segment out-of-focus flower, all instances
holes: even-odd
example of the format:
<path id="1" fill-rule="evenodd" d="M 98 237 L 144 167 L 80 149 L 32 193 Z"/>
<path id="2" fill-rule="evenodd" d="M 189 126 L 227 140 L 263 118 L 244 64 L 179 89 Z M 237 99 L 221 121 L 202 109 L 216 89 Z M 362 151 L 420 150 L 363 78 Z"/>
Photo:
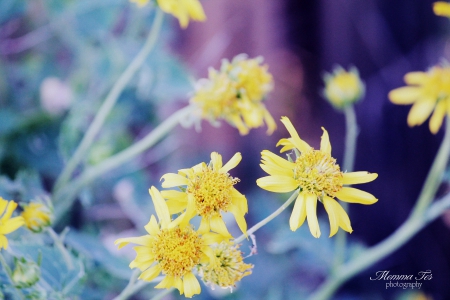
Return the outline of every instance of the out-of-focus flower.
<path id="1" fill-rule="evenodd" d="M 41 273 L 40 271 L 40 267 L 33 261 L 26 260 L 24 257 L 20 259 L 15 259 L 15 267 L 12 275 L 12 279 L 14 284 L 17 288 L 28 288 L 34 285 L 40 278 Z"/>
<path id="2" fill-rule="evenodd" d="M 24 220 L 26 227 L 30 230 L 36 233 L 41 232 L 45 228 L 51 225 L 53 216 L 53 209 L 50 203 L 46 204 L 41 203 L 37 202 L 31 202 L 31 203 L 23 205 L 23 210 L 21 214 Z"/>
<path id="3" fill-rule="evenodd" d="M 183 29 L 187 27 L 189 23 L 190 19 L 197 21 L 206 21 L 206 16 L 203 9 L 201 3 L 197 0 L 156 0 L 157 3 L 161 10 L 166 13 L 171 14 L 179 20 L 180 25 Z M 129 0 L 135 3 L 140 7 L 145 6 L 150 0 Z"/>
<path id="4" fill-rule="evenodd" d="M 357 184 L 370 182 L 377 178 L 377 173 L 359 172 L 342 173 L 336 161 L 331 155 L 331 146 L 327 131 L 323 128 L 324 132 L 321 139 L 320 150 L 315 150 L 302 140 L 288 118 L 283 116 L 281 120 L 292 137 L 281 139 L 276 146 L 283 145 L 282 152 L 293 149 L 297 155 L 295 161 L 286 160 L 267 150 L 262 151 L 262 169 L 270 175 L 257 180 L 258 186 L 269 191 L 283 193 L 301 189 L 295 203 L 290 219 L 290 227 L 293 232 L 300 227 L 307 218 L 309 228 L 312 235 L 317 238 L 321 235 L 316 212 L 317 200 L 323 203 L 328 214 L 330 225 L 330 238 L 337 232 L 339 227 L 351 234 L 352 228 L 347 213 L 334 198 L 336 197 L 343 202 L 366 204 L 373 204 L 378 200 L 371 194 L 355 188 L 347 187 L 345 185 Z"/>
<path id="5" fill-rule="evenodd" d="M 324 94 L 325 98 L 335 107 L 339 109 L 342 109 L 360 100 L 364 95 L 365 90 L 365 86 L 360 77 L 358 70 L 354 67 L 350 68 L 348 72 L 340 66 L 334 67 L 333 73 L 326 73 L 324 76 L 325 85 Z"/>
<path id="6" fill-rule="evenodd" d="M 199 272 L 202 279 L 206 284 L 215 285 L 219 286 L 223 288 L 228 288 L 232 289 L 242 278 L 251 274 L 252 272 L 253 265 L 244 263 L 242 253 L 239 249 L 239 245 L 231 245 L 226 242 L 221 242 L 223 243 L 211 245 L 213 250 L 215 259 L 206 264 L 202 264 L 199 268 Z"/>
<path id="7" fill-rule="evenodd" d="M 10 233 L 16 230 L 24 224 L 24 219 L 20 216 L 11 218 L 12 214 L 17 207 L 17 203 L 13 201 L 8 201 L 0 197 L 0 249 L 4 248 L 7 249 L 8 247 L 8 240 L 5 235 Z"/>
<path id="8" fill-rule="evenodd" d="M 49 113 L 53 115 L 59 115 L 65 112 L 71 106 L 73 98 L 73 94 L 71 89 L 66 83 L 55 77 L 46 77 L 42 82 L 40 88 L 40 99 L 42 107 Z"/>
<path id="9" fill-rule="evenodd" d="M 408 115 L 407 122 L 410 127 L 420 125 L 432 114 L 429 124 L 430 131 L 434 134 L 437 133 L 442 124 L 445 115 L 450 115 L 450 67 L 447 65 L 432 67 L 428 72 L 411 72 L 406 74 L 404 79 L 408 86 L 398 88 L 391 91 L 388 95 L 391 103 L 403 105 L 413 104 L 413 105 Z"/>
<path id="10" fill-rule="evenodd" d="M 214 259 L 212 250 L 208 245 L 224 241 L 224 237 L 220 236 L 219 234 L 209 233 L 202 235 L 195 231 L 189 226 L 181 227 L 172 222 L 169 211 L 165 201 L 160 193 L 154 186 L 149 191 L 159 220 L 159 224 L 153 214 L 145 228 L 148 234 L 138 237 L 122 238 L 115 241 L 115 244 L 121 248 L 129 243 L 140 245 L 133 248 L 136 252 L 136 258 L 130 263 L 130 268 L 139 268 L 142 272 L 139 278 L 145 281 L 151 281 L 161 273 L 166 277 L 154 288 L 177 288 L 181 294 L 190 297 L 201 292 L 200 284 L 192 271 L 201 263 L 207 263 L 209 260 Z"/>
<path id="11" fill-rule="evenodd" d="M 200 110 L 201 117 L 208 120 L 212 123 L 217 123 L 220 119 L 224 119 L 238 129 L 241 135 L 247 135 L 250 128 L 257 128 L 263 126 L 265 122 L 268 127 L 267 133 L 270 134 L 276 129 L 276 124 L 273 118 L 264 105 L 263 101 L 267 95 L 273 88 L 273 80 L 272 76 L 268 71 L 267 65 L 261 65 L 264 60 L 260 57 L 252 59 L 248 59 L 246 55 L 241 54 L 237 56 L 230 62 L 227 60 L 223 60 L 219 71 L 210 68 L 208 79 L 200 79 L 197 83 L 195 92 L 190 101 L 193 105 L 197 106 Z"/>
<path id="12" fill-rule="evenodd" d="M 438 1 L 433 3 L 433 10 L 434 12 L 437 16 L 450 17 L 450 3 L 443 1 Z"/>
<path id="13" fill-rule="evenodd" d="M 208 165 L 203 162 L 189 169 L 185 169 L 179 170 L 178 174 L 169 173 L 162 176 L 163 182 L 161 187 L 168 188 L 186 186 L 183 191 L 167 190 L 161 192 L 164 198 L 168 199 L 167 204 L 172 215 L 173 214 L 183 212 L 176 221 L 185 226 L 194 216 L 198 215 L 202 217 L 198 232 L 205 233 L 211 230 L 229 238 L 231 238 L 220 212 L 231 212 L 234 216 L 239 227 L 246 234 L 247 226 L 244 216 L 248 212 L 247 199 L 233 187 L 240 180 L 230 176 L 228 172 L 238 164 L 242 158 L 240 153 L 236 153 L 224 166 L 222 162 L 222 156 L 216 152 L 211 152 L 211 161 Z"/>

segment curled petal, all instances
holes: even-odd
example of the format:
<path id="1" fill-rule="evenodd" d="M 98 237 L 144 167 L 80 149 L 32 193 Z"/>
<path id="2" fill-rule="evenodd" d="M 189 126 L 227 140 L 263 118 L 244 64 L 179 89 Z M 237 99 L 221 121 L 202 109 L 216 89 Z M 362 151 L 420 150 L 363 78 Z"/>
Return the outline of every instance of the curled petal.
<path id="1" fill-rule="evenodd" d="M 306 152 L 307 151 L 311 148 L 307 143 L 302 140 L 301 139 L 298 134 L 288 117 L 283 117 L 282 116 L 281 121 L 285 126 L 288 131 L 291 135 L 292 139 L 292 143 L 294 144 L 296 148 L 302 152 Z"/>
<path id="2" fill-rule="evenodd" d="M 242 159 L 241 153 L 236 153 L 224 166 L 220 168 L 220 172 L 227 173 L 232 169 L 236 167 Z"/>

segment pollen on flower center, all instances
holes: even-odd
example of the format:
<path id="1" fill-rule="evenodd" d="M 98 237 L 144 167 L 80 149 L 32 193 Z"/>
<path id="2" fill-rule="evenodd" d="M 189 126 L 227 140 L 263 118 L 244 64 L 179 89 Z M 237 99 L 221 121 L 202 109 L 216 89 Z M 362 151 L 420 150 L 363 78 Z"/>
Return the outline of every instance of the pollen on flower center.
<path id="1" fill-rule="evenodd" d="M 343 175 L 338 164 L 336 164 L 336 160 L 326 153 L 319 150 L 312 150 L 302 154 L 295 162 L 294 174 L 294 178 L 299 184 L 299 185 L 303 190 L 316 195 L 320 199 L 325 195 L 332 197 L 343 187 Z"/>
<path id="2" fill-rule="evenodd" d="M 180 277 L 192 271 L 193 267 L 200 262 L 202 242 L 201 238 L 195 231 L 188 227 L 182 229 L 178 228 L 174 229 L 163 229 L 156 237 L 155 241 L 150 248 L 151 253 L 155 255 L 155 259 L 161 267 L 164 274 L 176 277 Z"/>
<path id="3" fill-rule="evenodd" d="M 220 213 L 220 211 L 227 211 L 232 199 L 231 194 L 231 190 L 235 184 L 240 180 L 232 177 L 228 174 L 219 172 L 208 167 L 204 167 L 201 172 L 197 173 L 193 179 L 192 179 L 187 188 L 187 193 L 194 195 L 196 209 L 200 216 L 212 216 Z"/>

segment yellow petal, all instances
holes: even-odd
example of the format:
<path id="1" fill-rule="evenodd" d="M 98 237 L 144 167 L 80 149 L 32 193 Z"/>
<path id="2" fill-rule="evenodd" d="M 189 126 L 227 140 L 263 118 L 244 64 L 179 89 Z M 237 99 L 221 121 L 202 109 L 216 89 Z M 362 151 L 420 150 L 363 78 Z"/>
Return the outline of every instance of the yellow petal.
<path id="1" fill-rule="evenodd" d="M 189 181 L 188 180 L 187 178 L 178 174 L 171 173 L 167 173 L 161 177 L 162 178 L 160 179 L 165 181 L 160 185 L 164 188 L 168 188 L 180 186 L 187 185 Z"/>
<path id="2" fill-rule="evenodd" d="M 407 118 L 407 122 L 410 127 L 412 127 L 416 125 L 421 125 L 430 115 L 434 108 L 436 104 L 435 100 L 430 98 L 424 98 L 417 102 L 413 104 L 413 105 L 409 113 Z"/>
<path id="3" fill-rule="evenodd" d="M 210 224 L 208 219 L 206 218 L 202 218 L 200 222 L 200 223 L 198 230 L 199 235 L 200 234 L 204 234 L 210 231 Z"/>
<path id="4" fill-rule="evenodd" d="M 330 197 L 326 196 L 323 199 L 323 203 L 329 217 L 330 225 L 330 233 L 329 237 L 331 237 L 337 233 L 339 227 L 346 231 L 350 233 L 353 231 L 350 224 L 350 221 L 347 214 L 340 204 L 336 201 Z"/>
<path id="5" fill-rule="evenodd" d="M 149 235 L 146 235 L 138 237 L 121 238 L 117 239 L 114 243 L 115 245 L 119 245 L 118 248 L 120 249 L 130 243 L 133 243 L 139 245 L 146 246 L 150 246 L 153 241 Z"/>
<path id="6" fill-rule="evenodd" d="M 322 137 L 321 138 L 320 150 L 330 155 L 331 155 L 331 144 L 330 144 L 328 132 L 326 131 L 324 127 L 322 127 L 323 133 Z"/>
<path id="7" fill-rule="evenodd" d="M 184 0 L 184 5 L 185 5 L 191 19 L 198 21 L 202 21 L 206 20 L 206 16 L 202 7 L 202 6 L 198 0 Z"/>
<path id="8" fill-rule="evenodd" d="M 415 87 L 408 86 L 404 87 L 401 87 L 393 90 L 389 92 L 388 97 L 392 103 L 401 105 L 405 105 L 414 103 L 421 95 L 421 93 L 422 89 L 419 87 Z"/>
<path id="9" fill-rule="evenodd" d="M 9 201 L 7 205 L 6 209 L 3 215 L 0 219 L 1 220 L 4 222 L 10 218 L 13 212 L 17 207 L 17 203 L 13 201 Z"/>
<path id="10" fill-rule="evenodd" d="M 141 273 L 140 277 L 138 278 L 144 281 L 151 281 L 159 275 L 162 269 L 161 268 L 159 264 L 156 265 L 148 269 Z"/>
<path id="11" fill-rule="evenodd" d="M 306 193 L 305 197 L 306 199 L 306 208 L 307 220 L 309 228 L 311 233 L 315 238 L 319 238 L 321 234 L 317 217 L 316 209 L 317 203 L 317 199 L 315 195 L 313 194 Z"/>
<path id="12" fill-rule="evenodd" d="M 282 138 L 284 139 L 280 139 L 278 143 L 275 145 L 278 147 L 280 145 L 284 146 L 280 149 L 280 153 L 282 153 L 290 150 L 295 148 L 295 146 L 292 141 L 292 138 Z"/>
<path id="13" fill-rule="evenodd" d="M 290 228 L 292 231 L 296 231 L 304 222 L 306 218 L 306 202 L 305 193 L 300 193 L 297 197 L 289 220 Z"/>
<path id="14" fill-rule="evenodd" d="M 373 204 L 379 200 L 373 196 L 373 195 L 369 193 L 355 188 L 347 187 L 343 187 L 341 190 L 336 193 L 336 197 L 342 201 L 350 203 L 356 203 L 368 205 Z"/>
<path id="15" fill-rule="evenodd" d="M 427 73 L 418 71 L 416 72 L 411 72 L 407 73 L 404 77 L 405 82 L 409 85 L 421 85 L 426 81 L 428 76 Z"/>
<path id="16" fill-rule="evenodd" d="M 270 135 L 276 130 L 277 126 L 275 121 L 270 113 L 266 110 L 265 109 L 264 116 L 264 120 L 267 125 L 268 128 L 266 132 L 268 136 L 269 135 Z"/>
<path id="17" fill-rule="evenodd" d="M 263 189 L 273 192 L 283 193 L 288 192 L 295 190 L 299 186 L 297 182 L 291 177 L 286 176 L 282 176 L 276 175 L 278 176 L 268 176 L 260 178 L 256 181 L 257 185 Z"/>
<path id="18" fill-rule="evenodd" d="M 0 218 L 8 205 L 8 202 L 10 202 L 6 200 L 1 197 L 0 198 Z"/>
<path id="19" fill-rule="evenodd" d="M 439 130 L 441 126 L 447 110 L 447 103 L 448 99 L 439 101 L 430 119 L 429 125 L 430 131 L 434 134 L 436 134 Z"/>
<path id="20" fill-rule="evenodd" d="M 0 249 L 5 248 L 3 249 L 7 249 L 8 247 L 8 241 L 6 237 L 7 236 L 1 235 L 0 236 Z"/>
<path id="21" fill-rule="evenodd" d="M 224 173 L 228 173 L 229 171 L 230 170 L 236 167 L 242 159 L 241 153 L 237 152 L 222 168 L 221 166 L 220 172 Z"/>
<path id="22" fill-rule="evenodd" d="M 15 217 L 8 220 L 1 226 L 0 227 L 0 234 L 8 234 L 16 230 L 24 224 L 24 218 L 20 216 L 16 217 Z"/>
<path id="23" fill-rule="evenodd" d="M 218 233 L 222 235 L 230 238 L 232 237 L 228 231 L 226 226 L 221 216 L 219 215 L 218 215 L 210 218 L 210 223 L 211 231 L 217 232 Z"/>
<path id="24" fill-rule="evenodd" d="M 174 276 L 166 275 L 160 283 L 155 286 L 155 288 L 160 289 L 164 288 L 167 289 L 168 289 L 174 286 L 175 282 L 175 280 Z"/>
<path id="25" fill-rule="evenodd" d="M 168 225 L 171 221 L 169 210 L 166 203 L 164 199 L 158 190 L 153 186 L 149 189 L 149 190 L 157 215 L 161 223 L 161 227 L 166 229 Z"/>
<path id="26" fill-rule="evenodd" d="M 450 3 L 443 1 L 438 1 L 433 3 L 433 9 L 434 13 L 438 16 L 450 17 Z"/>
<path id="27" fill-rule="evenodd" d="M 144 227 L 147 232 L 151 235 L 154 236 L 160 233 L 160 229 L 158 225 L 158 224 L 154 215 L 152 215 L 148 223 Z"/>
<path id="28" fill-rule="evenodd" d="M 358 184 L 366 183 L 370 182 L 374 180 L 378 177 L 378 173 L 371 173 L 364 171 L 358 171 L 360 172 L 355 172 L 343 173 L 343 184 L 345 185 Z"/>
<path id="29" fill-rule="evenodd" d="M 295 168 L 295 164 L 267 150 L 263 150 L 261 153 L 262 161 L 261 168 L 265 171 L 270 175 L 281 175 L 286 176 L 293 177 L 293 169 Z"/>
<path id="30" fill-rule="evenodd" d="M 218 169 L 222 168 L 222 157 L 219 153 L 215 152 L 212 152 L 211 155 L 211 161 L 213 169 L 214 170 L 220 170 Z"/>
<path id="31" fill-rule="evenodd" d="M 232 188 L 231 191 L 231 196 L 232 204 L 233 206 L 237 206 L 238 209 L 243 215 L 247 213 L 248 211 L 248 206 L 246 197 L 234 188 Z"/>
<path id="32" fill-rule="evenodd" d="M 191 298 L 192 296 L 196 294 L 200 294 L 201 290 L 200 284 L 199 283 L 197 279 L 193 273 L 190 272 L 185 275 L 184 274 L 183 281 L 184 293 L 185 297 Z"/>
<path id="33" fill-rule="evenodd" d="M 294 144 L 296 148 L 302 152 L 306 152 L 307 151 L 311 148 L 307 143 L 300 139 L 300 138 L 297 132 L 288 117 L 283 117 L 282 116 L 281 121 L 285 126 L 288 131 L 291 135 L 292 139 L 292 143 Z"/>
<path id="34" fill-rule="evenodd" d="M 239 210 L 237 206 L 230 206 L 228 210 L 229 212 L 233 214 L 238 225 L 241 231 L 247 236 L 247 224 L 243 213 Z"/>

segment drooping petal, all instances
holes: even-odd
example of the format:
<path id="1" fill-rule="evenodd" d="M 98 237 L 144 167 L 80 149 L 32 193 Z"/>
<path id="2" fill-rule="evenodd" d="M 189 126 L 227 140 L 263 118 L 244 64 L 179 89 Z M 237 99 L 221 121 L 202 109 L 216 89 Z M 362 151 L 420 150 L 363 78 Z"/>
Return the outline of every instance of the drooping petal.
<path id="1" fill-rule="evenodd" d="M 323 131 L 323 134 L 321 138 L 320 150 L 330 155 L 331 155 L 331 150 L 332 148 L 330 142 L 328 133 L 324 127 L 321 127 Z"/>
<path id="2" fill-rule="evenodd" d="M 292 142 L 296 147 L 296 148 L 302 152 L 306 152 L 307 151 L 311 148 L 307 143 L 300 139 L 300 138 L 297 132 L 288 117 L 283 117 L 282 116 L 281 121 L 283 123 L 290 134 L 292 138 Z"/>
<path id="3" fill-rule="evenodd" d="M 290 218 L 289 225 L 290 223 L 290 228 L 292 231 L 296 231 L 304 222 L 306 218 L 306 202 L 305 193 L 300 193 L 295 201 L 295 202 Z"/>
<path id="4" fill-rule="evenodd" d="M 329 217 L 330 225 L 330 233 L 329 237 L 331 237 L 337 233 L 339 227 L 346 231 L 350 233 L 352 232 L 352 227 L 351 229 L 350 221 L 347 214 L 340 204 L 335 200 L 330 197 L 326 196 L 323 199 L 323 203 Z"/>
<path id="5" fill-rule="evenodd" d="M 305 197 L 306 199 L 306 208 L 307 220 L 309 228 L 311 233 L 314 237 L 319 238 L 321 234 L 318 221 L 316 209 L 317 205 L 317 199 L 315 195 L 313 194 L 306 193 Z"/>
<path id="6" fill-rule="evenodd" d="M 230 238 L 232 237 L 228 231 L 226 226 L 221 216 L 220 215 L 216 215 L 216 216 L 211 217 L 210 222 L 210 226 L 212 231 L 216 232 L 222 235 Z"/>
<path id="7" fill-rule="evenodd" d="M 219 171 L 223 173 L 228 173 L 229 171 L 230 170 L 236 167 L 242 159 L 241 153 L 239 152 L 238 152 L 222 167 L 221 167 Z"/>
<path id="8" fill-rule="evenodd" d="M 190 273 L 185 274 L 183 278 L 183 282 L 184 292 L 185 297 L 191 298 L 192 296 L 196 294 L 200 294 L 201 290 L 200 284 L 199 283 L 197 279 L 193 273 L 189 272 Z"/>
<path id="9" fill-rule="evenodd" d="M 411 108 L 407 118 L 407 122 L 410 127 L 412 127 L 416 125 L 420 125 L 429 117 L 432 112 L 434 108 L 436 103 L 434 99 L 430 98 L 424 98 L 419 101 L 415 102 Z"/>
<path id="10" fill-rule="evenodd" d="M 389 92 L 388 96 L 391 102 L 395 104 L 404 105 L 406 105 L 414 103 L 421 95 L 421 88 L 419 87 L 415 87 L 407 86 L 405 87 L 401 87 L 393 90 Z"/>
<path id="11" fill-rule="evenodd" d="M 160 179 L 165 181 L 160 185 L 164 188 L 170 188 L 174 187 L 187 185 L 189 181 L 188 180 L 187 178 L 178 174 L 171 173 L 167 173 L 161 177 L 162 178 Z"/>
<path id="12" fill-rule="evenodd" d="M 276 176 L 268 176 L 260 178 L 256 181 L 257 185 L 263 189 L 274 192 L 282 193 L 289 192 L 295 190 L 299 186 L 297 181 L 291 177 L 278 175 Z"/>
<path id="13" fill-rule="evenodd" d="M 238 225 L 241 231 L 246 235 L 247 235 L 247 224 L 243 213 L 239 210 L 237 206 L 230 206 L 228 211 L 232 213 L 233 214 Z"/>
<path id="14" fill-rule="evenodd" d="M 373 204 L 379 200 L 373 196 L 373 195 L 369 193 L 355 188 L 347 187 L 343 187 L 341 190 L 336 193 L 336 197 L 342 201 L 350 203 L 356 203 L 368 205 Z"/>
<path id="15" fill-rule="evenodd" d="M 447 99 L 439 101 L 435 108 L 434 112 L 431 117 L 430 119 L 429 126 L 430 131 L 434 134 L 436 134 L 439 130 L 441 126 L 447 110 L 447 104 L 449 100 Z"/>
<path id="16" fill-rule="evenodd" d="M 202 218 L 200 222 L 199 228 L 198 228 L 197 232 L 200 234 L 204 234 L 210 231 L 210 224 L 208 219 L 206 218 Z"/>
<path id="17" fill-rule="evenodd" d="M 156 265 L 148 269 L 141 273 L 141 274 L 139 277 L 139 279 L 146 281 L 151 281 L 159 275 L 162 270 L 159 264 L 156 264 Z"/>
<path id="18" fill-rule="evenodd" d="M 236 206 L 239 211 L 243 215 L 245 215 L 248 211 L 248 206 L 246 197 L 234 188 L 232 188 L 231 191 L 231 204 L 232 206 Z"/>
<path id="19" fill-rule="evenodd" d="M 164 289 L 162 288 L 168 289 L 174 286 L 175 281 L 175 277 L 174 276 L 166 275 L 160 283 L 155 286 L 155 288 L 160 289 Z"/>
<path id="20" fill-rule="evenodd" d="M 374 180 L 378 177 L 378 173 L 371 173 L 364 171 L 358 171 L 360 172 L 355 172 L 343 173 L 343 184 L 346 185 L 357 184 L 366 183 L 370 182 Z"/>
<path id="21" fill-rule="evenodd" d="M 161 223 L 161 227 L 166 229 L 168 225 L 171 221 L 169 210 L 166 203 L 164 199 L 158 190 L 153 186 L 149 189 L 149 190 L 157 215 Z"/>

